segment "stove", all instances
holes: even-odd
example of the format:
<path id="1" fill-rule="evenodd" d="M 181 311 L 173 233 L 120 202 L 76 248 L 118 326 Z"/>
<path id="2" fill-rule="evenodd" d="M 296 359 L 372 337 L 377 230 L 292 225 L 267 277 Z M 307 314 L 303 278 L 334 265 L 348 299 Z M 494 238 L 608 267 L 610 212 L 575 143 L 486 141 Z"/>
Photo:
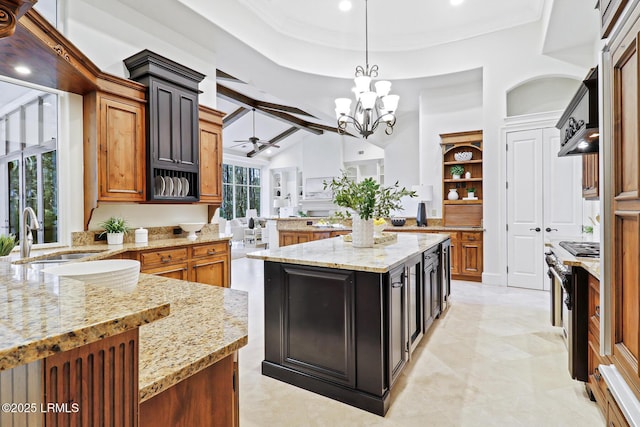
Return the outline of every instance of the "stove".
<path id="1" fill-rule="evenodd" d="M 599 242 L 575 242 L 563 241 L 558 244 L 565 249 L 571 254 L 577 257 L 586 257 L 595 258 L 599 257 L 600 253 L 600 247 Z"/>

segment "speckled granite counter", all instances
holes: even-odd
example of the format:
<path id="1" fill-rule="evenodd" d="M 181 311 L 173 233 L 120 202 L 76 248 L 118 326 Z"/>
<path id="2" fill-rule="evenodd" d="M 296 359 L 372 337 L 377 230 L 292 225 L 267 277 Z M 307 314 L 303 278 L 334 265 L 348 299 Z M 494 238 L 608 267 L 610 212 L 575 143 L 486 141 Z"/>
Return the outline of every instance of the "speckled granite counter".
<path id="1" fill-rule="evenodd" d="M 378 245 L 371 248 L 355 248 L 349 243 L 343 241 L 342 237 L 338 237 L 254 252 L 250 252 L 246 257 L 276 262 L 315 266 L 380 273 L 384 273 L 403 263 L 410 256 L 424 252 L 435 245 L 449 238 L 447 234 L 429 234 L 398 233 L 397 241 Z"/>
<path id="2" fill-rule="evenodd" d="M 32 256 L 26 259 L 14 261 L 15 265 L 39 260 L 52 253 L 60 254 L 85 253 L 90 253 L 95 252 L 95 255 L 82 258 L 82 261 L 98 260 L 111 257 L 125 252 L 164 248 L 177 247 L 202 243 L 230 240 L 232 236 L 223 234 L 214 234 L 200 237 L 194 241 L 183 238 L 172 238 L 157 240 L 153 240 L 146 243 L 126 243 L 122 245 L 108 245 L 104 243 L 89 244 L 80 246 L 69 246 L 36 250 L 32 250 Z"/>
<path id="3" fill-rule="evenodd" d="M 553 252 L 564 265 L 581 267 L 598 279 L 600 281 L 600 258 L 593 258 L 577 257 L 569 253 L 569 252 L 559 245 L 560 241 L 568 241 L 566 240 L 577 241 L 580 239 L 553 239 L 545 242 L 545 246 L 552 248 Z"/>
<path id="4" fill-rule="evenodd" d="M 171 315 L 140 329 L 139 397 L 141 402 L 146 400 L 188 377 L 222 359 L 248 343 L 248 293 L 241 291 L 149 275 L 141 273 L 139 287 L 147 292 L 167 300 L 171 305 Z"/>
<path id="5" fill-rule="evenodd" d="M 152 293 L 127 293 L 68 279 L 42 274 L 39 270 L 0 262 L 0 370 L 5 370 L 41 359 L 56 353 L 69 350 L 155 321 L 169 314 L 169 305 L 163 295 Z"/>
<path id="6" fill-rule="evenodd" d="M 278 231 L 316 231 L 340 229 L 351 230 L 351 225 L 350 220 L 346 220 L 342 221 L 343 227 L 339 228 L 327 227 L 313 225 L 322 220 L 326 220 L 326 218 L 276 218 Z M 456 226 L 458 227 L 442 226 L 442 218 L 436 218 L 428 221 L 429 224 L 434 224 L 426 227 L 418 227 L 415 223 L 415 219 L 408 218 L 405 226 L 394 226 L 390 224 L 385 229 L 385 231 L 394 232 L 445 232 L 468 231 L 475 232 L 480 231 L 484 231 L 482 227 L 468 227 Z"/>

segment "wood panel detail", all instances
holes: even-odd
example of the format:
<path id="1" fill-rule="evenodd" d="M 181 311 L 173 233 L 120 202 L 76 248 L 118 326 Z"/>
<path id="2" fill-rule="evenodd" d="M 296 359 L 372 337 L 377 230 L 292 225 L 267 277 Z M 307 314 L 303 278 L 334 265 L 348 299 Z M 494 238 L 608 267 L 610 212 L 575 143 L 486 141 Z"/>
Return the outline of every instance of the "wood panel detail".
<path id="1" fill-rule="evenodd" d="M 67 411 L 53 411 L 45 413 L 45 423 L 47 427 L 64 426 L 84 426 L 95 425 L 133 427 L 138 425 L 138 328 L 93 343 L 48 357 L 44 363 L 44 402 L 51 403 L 66 404 Z"/>
<path id="2" fill-rule="evenodd" d="M 149 427 L 166 426 L 179 427 L 205 426 L 212 427 L 226 427 L 238 425 L 234 407 L 235 386 L 234 371 L 234 355 L 230 355 L 225 358 L 182 381 L 165 391 L 140 404 L 140 427 Z"/>
<path id="3" fill-rule="evenodd" d="M 219 205 L 222 203 L 222 121 L 223 113 L 217 111 L 200 105 L 199 110 L 200 165 L 200 201 L 204 203 L 209 203 Z"/>

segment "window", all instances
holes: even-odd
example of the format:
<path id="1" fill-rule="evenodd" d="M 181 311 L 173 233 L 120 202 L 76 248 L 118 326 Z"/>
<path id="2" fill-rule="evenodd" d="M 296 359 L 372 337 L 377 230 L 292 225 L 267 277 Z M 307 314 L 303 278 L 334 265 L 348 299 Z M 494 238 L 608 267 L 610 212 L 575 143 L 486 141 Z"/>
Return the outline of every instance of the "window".
<path id="1" fill-rule="evenodd" d="M 227 219 L 231 219 L 245 216 L 247 209 L 255 209 L 260 213 L 260 169 L 227 164 L 223 164 L 223 202 L 221 208 L 221 216 Z"/>
<path id="2" fill-rule="evenodd" d="M 58 99 L 57 95 L 7 83 L 0 82 L 0 90 L 11 94 L 6 104 L 0 106 L 0 185 L 3 193 L 9 196 L 0 198 L 0 234 L 13 234 L 20 240 L 20 217 L 26 206 L 33 208 L 37 215 L 41 228 L 33 233 L 34 243 L 54 243 L 59 241 L 58 218 L 58 155 L 57 151 L 58 129 Z"/>

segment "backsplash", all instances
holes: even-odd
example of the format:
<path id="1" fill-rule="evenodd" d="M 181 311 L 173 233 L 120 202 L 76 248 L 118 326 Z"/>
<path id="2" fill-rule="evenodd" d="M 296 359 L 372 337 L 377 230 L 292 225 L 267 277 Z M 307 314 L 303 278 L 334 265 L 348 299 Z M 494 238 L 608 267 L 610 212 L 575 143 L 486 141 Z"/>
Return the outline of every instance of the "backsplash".
<path id="1" fill-rule="evenodd" d="M 188 233 L 183 231 L 179 234 L 174 234 L 174 229 L 181 227 L 177 226 L 151 227 L 147 228 L 149 241 L 179 238 L 186 238 Z M 72 246 L 80 246 L 101 244 L 102 243 L 107 244 L 106 240 L 95 241 L 95 236 L 101 234 L 102 230 L 89 230 L 91 231 L 73 232 L 71 237 L 72 241 Z M 219 233 L 218 224 L 205 224 L 200 232 L 197 232 L 198 235 L 209 235 L 213 234 L 217 235 Z M 124 243 L 135 243 L 135 229 L 131 229 L 124 237 Z"/>

